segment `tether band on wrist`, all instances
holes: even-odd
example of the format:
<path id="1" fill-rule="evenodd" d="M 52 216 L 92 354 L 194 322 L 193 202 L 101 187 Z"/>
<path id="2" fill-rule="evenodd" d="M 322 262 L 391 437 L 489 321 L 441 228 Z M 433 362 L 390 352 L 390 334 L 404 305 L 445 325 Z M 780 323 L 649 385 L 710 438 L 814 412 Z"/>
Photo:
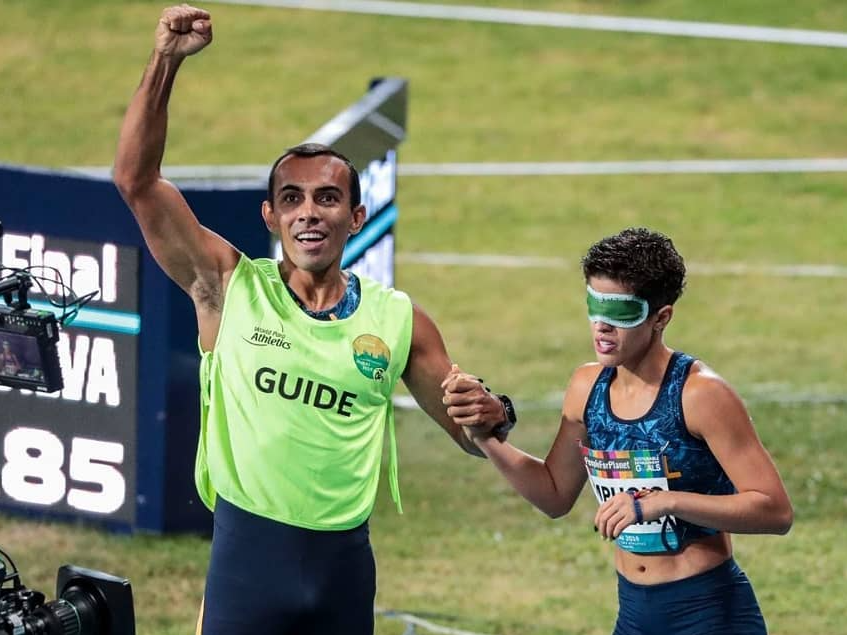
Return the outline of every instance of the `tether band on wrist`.
<path id="1" fill-rule="evenodd" d="M 632 499 L 635 513 L 636 517 L 636 523 L 639 524 L 643 523 L 644 518 L 643 517 L 643 512 L 640 501 L 638 499 L 635 495 L 631 495 Z"/>

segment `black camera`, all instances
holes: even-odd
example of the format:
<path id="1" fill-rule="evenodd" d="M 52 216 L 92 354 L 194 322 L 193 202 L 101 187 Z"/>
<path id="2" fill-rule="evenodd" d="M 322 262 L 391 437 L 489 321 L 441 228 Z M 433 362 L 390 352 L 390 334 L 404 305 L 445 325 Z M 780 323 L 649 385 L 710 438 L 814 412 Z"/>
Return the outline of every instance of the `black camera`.
<path id="1" fill-rule="evenodd" d="M 56 600 L 45 602 L 45 594 L 27 588 L 21 583 L 16 569 L 11 573 L 7 573 L 5 562 L 0 558 L 0 574 L 2 581 L 0 588 L 0 633 L 7 635 L 135 635 L 135 624 L 132 593 L 129 581 L 112 575 L 71 565 L 64 565 L 57 571 Z M 4 554 L 5 560 L 11 563 L 10 559 Z M 11 581 L 11 588 L 6 584 Z"/>
<path id="2" fill-rule="evenodd" d="M 63 379 L 56 345 L 59 338 L 59 329 L 55 314 L 51 312 L 28 309 L 21 309 L 0 305 L 0 384 L 16 388 L 21 388 L 44 392 L 53 392 L 63 388 Z"/>
<path id="3" fill-rule="evenodd" d="M 99 292 L 92 292 L 79 299 L 62 281 L 60 273 L 54 268 L 41 266 L 22 269 L 5 267 L 0 262 L 0 298 L 6 305 L 0 304 L 0 385 L 43 392 L 54 392 L 63 388 L 63 378 L 57 348 L 59 337 L 59 326 L 71 321 L 82 306 Z M 27 298 L 30 290 L 35 283 L 41 291 L 45 291 L 44 282 L 49 279 L 42 275 L 38 275 L 32 270 L 53 270 L 55 278 L 49 281 L 61 289 L 61 302 L 49 301 L 52 305 L 63 311 L 58 318 L 53 311 L 33 310 Z M 0 240 L 3 236 L 3 226 L 0 222 Z"/>

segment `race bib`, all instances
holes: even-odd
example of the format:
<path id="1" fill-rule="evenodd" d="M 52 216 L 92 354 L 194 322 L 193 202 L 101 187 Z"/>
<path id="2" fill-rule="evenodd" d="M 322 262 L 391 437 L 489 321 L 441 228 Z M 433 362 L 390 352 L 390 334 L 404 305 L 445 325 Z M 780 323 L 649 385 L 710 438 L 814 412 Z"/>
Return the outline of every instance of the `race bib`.
<path id="1" fill-rule="evenodd" d="M 581 446 L 582 452 L 590 483 L 598 502 L 602 503 L 619 492 L 635 492 L 644 489 L 668 491 L 668 475 L 664 458 L 658 450 L 631 450 L 605 451 L 595 450 Z M 616 540 L 617 545 L 625 550 L 638 553 L 652 553 L 672 551 L 679 548 L 678 540 L 673 528 L 676 523 L 672 516 L 665 516 L 656 520 L 633 524 L 627 527 Z"/>

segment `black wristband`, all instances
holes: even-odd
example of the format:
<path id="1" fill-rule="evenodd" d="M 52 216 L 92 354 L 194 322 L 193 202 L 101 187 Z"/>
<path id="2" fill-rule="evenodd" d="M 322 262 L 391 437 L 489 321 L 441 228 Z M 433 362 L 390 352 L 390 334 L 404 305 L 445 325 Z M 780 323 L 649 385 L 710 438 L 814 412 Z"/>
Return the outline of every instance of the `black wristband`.
<path id="1" fill-rule="evenodd" d="M 495 394 L 503 405 L 506 416 L 506 420 L 494 426 L 491 430 L 491 434 L 501 442 L 505 441 L 509 433 L 515 426 L 517 422 L 517 415 L 513 404 L 511 400 L 506 394 Z"/>

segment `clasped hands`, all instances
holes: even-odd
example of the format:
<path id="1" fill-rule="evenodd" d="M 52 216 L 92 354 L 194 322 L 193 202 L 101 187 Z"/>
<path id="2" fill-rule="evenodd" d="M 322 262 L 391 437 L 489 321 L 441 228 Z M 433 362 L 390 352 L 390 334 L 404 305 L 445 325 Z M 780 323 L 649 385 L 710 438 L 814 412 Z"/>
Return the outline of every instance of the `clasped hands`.
<path id="1" fill-rule="evenodd" d="M 464 372 L 454 363 L 451 369 L 441 385 L 444 392 L 442 403 L 447 406 L 447 412 L 456 424 L 460 426 L 467 437 L 473 441 L 489 438 L 493 436 L 492 429 L 507 419 L 504 406 L 500 399 L 485 386 L 481 378 Z"/>

